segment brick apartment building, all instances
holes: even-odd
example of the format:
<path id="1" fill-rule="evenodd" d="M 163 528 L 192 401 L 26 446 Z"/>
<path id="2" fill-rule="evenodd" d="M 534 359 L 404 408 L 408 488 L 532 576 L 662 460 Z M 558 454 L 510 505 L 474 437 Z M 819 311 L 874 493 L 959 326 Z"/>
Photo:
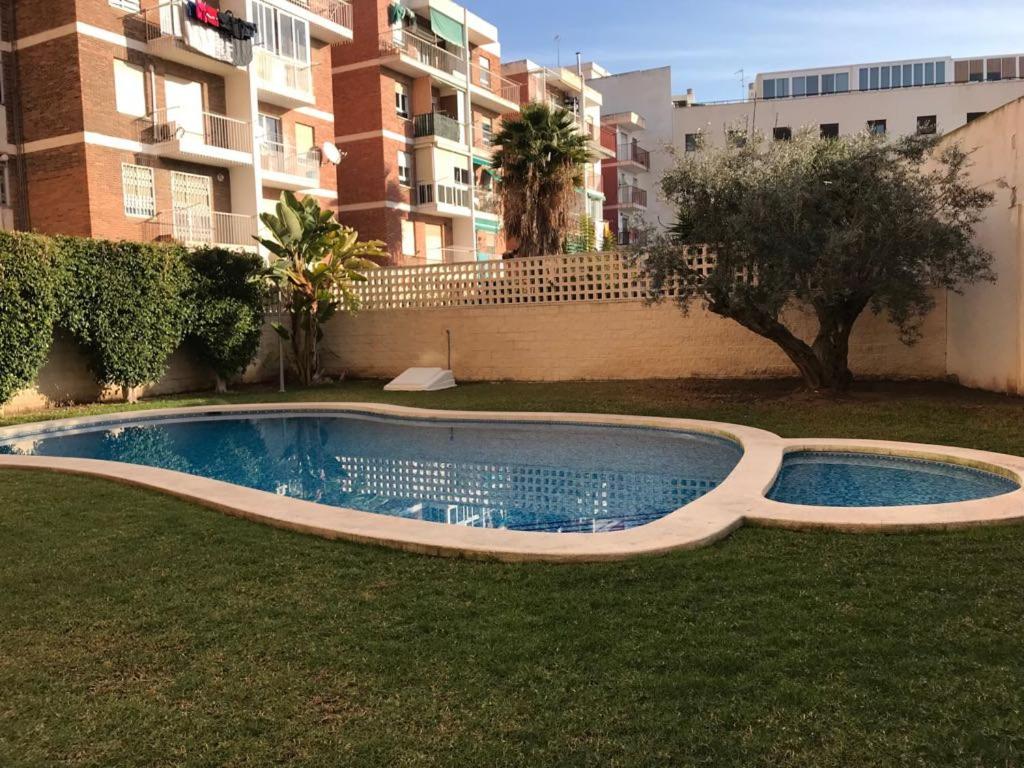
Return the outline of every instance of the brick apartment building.
<path id="1" fill-rule="evenodd" d="M 184 0 L 5 0 L 0 6 L 4 110 L 0 110 L 3 224 L 41 232 L 142 240 L 173 239 L 185 242 L 252 246 L 259 212 L 272 208 L 283 189 L 318 197 L 323 205 L 336 206 L 336 171 L 319 149 L 334 136 L 331 46 L 352 41 L 352 7 L 342 0 L 224 0 L 213 9 L 201 3 L 195 17 Z"/>
<path id="2" fill-rule="evenodd" d="M 519 111 L 519 86 L 503 77 L 497 28 L 450 0 L 408 0 L 402 5 L 384 0 L 356 0 L 353 45 L 333 48 L 333 61 L 336 143 L 347 155 L 338 168 L 339 217 L 363 234 L 387 242 L 395 263 L 432 263 L 495 258 L 504 252 L 499 208 L 493 190 L 496 178 L 490 169 L 492 136 L 499 130 L 502 116 Z"/>

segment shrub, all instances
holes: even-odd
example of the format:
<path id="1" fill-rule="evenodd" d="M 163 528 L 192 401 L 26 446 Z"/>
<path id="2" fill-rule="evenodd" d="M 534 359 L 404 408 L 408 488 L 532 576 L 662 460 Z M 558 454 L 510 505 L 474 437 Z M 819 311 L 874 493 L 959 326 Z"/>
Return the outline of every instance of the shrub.
<path id="1" fill-rule="evenodd" d="M 0 232 L 0 406 L 19 390 L 31 384 L 44 363 L 51 344 L 56 313 L 56 297 L 57 273 L 54 264 L 52 244 L 47 238 L 22 233 Z"/>
<path id="2" fill-rule="evenodd" d="M 192 322 L 188 337 L 198 357 L 218 375 L 218 391 L 223 391 L 228 381 L 247 367 L 258 351 L 264 318 L 265 284 L 263 277 L 263 260 L 256 255 L 213 248 L 205 248 L 189 253 L 187 260 L 193 274 L 188 300 L 192 314 Z"/>
<path id="3" fill-rule="evenodd" d="M 101 382 L 121 386 L 129 397 L 131 389 L 159 379 L 166 370 L 168 359 L 182 341 L 191 317 L 185 298 L 189 285 L 190 275 L 182 248 L 129 242 L 113 242 L 80 238 L 60 237 L 55 240 L 61 259 L 63 286 L 60 296 L 60 322 L 87 351 L 93 371 Z"/>

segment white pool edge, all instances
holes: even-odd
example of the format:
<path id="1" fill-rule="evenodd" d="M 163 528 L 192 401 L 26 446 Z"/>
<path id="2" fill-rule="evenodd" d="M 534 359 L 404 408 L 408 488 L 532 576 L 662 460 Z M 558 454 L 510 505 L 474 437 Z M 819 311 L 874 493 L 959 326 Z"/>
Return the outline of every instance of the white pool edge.
<path id="1" fill-rule="evenodd" d="M 426 420 L 543 423 L 657 428 L 701 433 L 733 439 L 743 447 L 743 455 L 731 474 L 708 494 L 656 521 L 629 530 L 598 533 L 545 533 L 472 528 L 406 519 L 319 504 L 164 469 L 100 460 L 29 456 L 0 455 L 0 468 L 43 470 L 103 478 L 164 493 L 249 520 L 324 537 L 378 545 L 425 554 L 509 561 L 585 562 L 622 559 L 704 546 L 720 540 L 745 523 L 799 529 L 829 529 L 859 532 L 957 528 L 1024 521 L 1024 488 L 998 497 L 950 504 L 873 508 L 839 508 L 792 505 L 766 499 L 786 453 L 799 450 L 872 452 L 963 464 L 1008 475 L 1020 483 L 1024 477 L 1024 458 L 967 449 L 882 441 L 826 439 L 785 439 L 764 430 L 719 422 L 631 415 L 430 410 L 374 403 L 274 403 L 143 410 L 31 423 L 0 429 L 0 441 L 60 431 L 175 418 L 268 413 L 354 413 Z"/>

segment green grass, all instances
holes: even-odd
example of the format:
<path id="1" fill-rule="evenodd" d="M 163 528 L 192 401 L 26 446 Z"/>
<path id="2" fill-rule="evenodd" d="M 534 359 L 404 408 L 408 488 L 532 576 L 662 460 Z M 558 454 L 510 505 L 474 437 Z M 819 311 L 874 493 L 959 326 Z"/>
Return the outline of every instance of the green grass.
<path id="1" fill-rule="evenodd" d="M 743 529 L 715 547 L 626 563 L 582 566 L 505 565 L 437 559 L 321 540 L 240 521 L 159 495 L 96 480 L 17 471 L 0 472 L 0 766 L 690 766 L 1018 766 L 1024 761 L 1024 529 L 1011 527 L 942 534 L 854 536 Z M 388 396 L 389 402 L 436 407 L 636 412 L 738 421 L 788 434 L 916 439 L 1024 454 L 1023 402 L 941 386 L 875 385 L 841 401 L 810 398 L 781 383 L 744 388 L 729 384 L 665 382 L 544 385 L 470 385 L 445 394 Z M 289 396 L 305 400 L 384 400 L 378 384 L 357 382 Z M 251 390 L 229 400 L 276 400 L 275 394 Z M 177 398 L 145 406 L 221 402 L 207 398 Z"/>

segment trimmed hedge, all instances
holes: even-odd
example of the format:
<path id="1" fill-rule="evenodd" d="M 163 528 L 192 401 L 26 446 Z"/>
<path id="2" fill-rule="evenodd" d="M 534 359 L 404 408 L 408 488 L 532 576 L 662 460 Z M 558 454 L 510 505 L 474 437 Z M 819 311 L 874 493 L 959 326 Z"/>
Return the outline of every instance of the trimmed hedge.
<path id="1" fill-rule="evenodd" d="M 79 238 L 59 237 L 54 240 L 60 253 L 65 281 L 62 294 L 60 322 L 87 351 L 92 369 L 101 383 L 133 388 L 159 379 L 166 371 L 168 359 L 181 343 L 192 318 L 185 297 L 191 278 L 183 248 L 130 242 L 114 242 Z"/>
<path id="2" fill-rule="evenodd" d="M 264 322 L 265 285 L 262 279 L 264 264 L 262 259 L 254 254 L 235 252 L 214 248 L 193 250 L 186 259 L 194 275 L 188 300 L 195 313 L 188 338 L 198 357 L 218 375 L 220 387 L 247 367 L 258 351 Z"/>
<path id="3" fill-rule="evenodd" d="M 39 236 L 6 232 L 0 232 L 0 406 L 34 381 L 45 361 L 52 343 L 57 306 L 56 296 L 59 279 L 52 241 Z"/>
<path id="4" fill-rule="evenodd" d="M 166 371 L 169 358 L 188 335 L 199 358 L 224 381 L 246 367 L 258 350 L 263 320 L 264 285 L 260 279 L 263 261 L 258 256 L 213 249 L 191 252 L 176 246 L 63 237 L 50 238 L 24 233 L 0 232 L 0 405 L 34 381 L 51 348 L 55 324 L 63 327 L 84 348 L 98 381 L 128 390 L 158 380 Z"/>

